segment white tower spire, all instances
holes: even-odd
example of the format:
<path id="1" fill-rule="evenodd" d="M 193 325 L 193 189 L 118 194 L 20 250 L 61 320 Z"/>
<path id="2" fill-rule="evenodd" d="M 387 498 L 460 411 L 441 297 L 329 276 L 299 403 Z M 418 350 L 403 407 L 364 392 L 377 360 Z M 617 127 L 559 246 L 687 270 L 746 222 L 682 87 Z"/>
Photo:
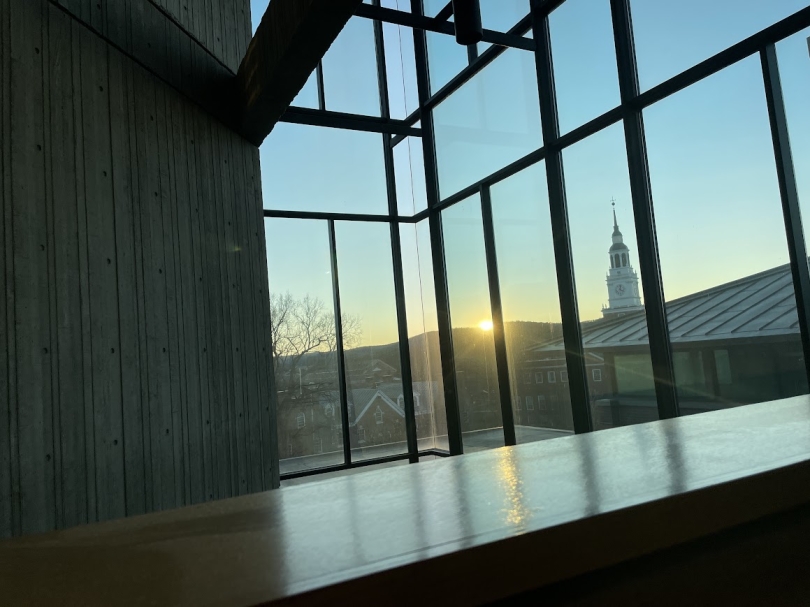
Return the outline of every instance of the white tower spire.
<path id="1" fill-rule="evenodd" d="M 612 244 L 609 251 L 610 264 L 606 280 L 608 289 L 608 305 L 602 309 L 603 317 L 609 317 L 644 309 L 640 297 L 638 276 L 631 264 L 629 248 L 623 243 L 623 236 L 618 225 L 615 207 L 615 199 L 611 199 L 614 223 L 612 238 Z"/>

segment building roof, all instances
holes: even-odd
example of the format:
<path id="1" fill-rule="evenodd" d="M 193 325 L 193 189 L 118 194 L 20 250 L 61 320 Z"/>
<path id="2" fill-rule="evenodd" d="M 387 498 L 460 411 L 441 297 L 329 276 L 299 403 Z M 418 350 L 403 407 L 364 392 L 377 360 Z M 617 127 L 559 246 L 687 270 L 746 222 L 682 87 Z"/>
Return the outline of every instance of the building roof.
<path id="1" fill-rule="evenodd" d="M 393 400 L 381 390 L 353 390 L 355 403 L 367 403 L 351 422 L 353 425 L 362 419 L 374 402 L 381 401 L 389 406 L 399 417 L 404 418 L 405 414 L 404 410 Z"/>
<path id="2" fill-rule="evenodd" d="M 666 304 L 671 340 L 673 344 L 701 341 L 713 341 L 784 336 L 799 333 L 798 320 L 790 267 L 785 265 L 677 299 Z M 586 349 L 598 349 L 647 345 L 648 338 L 645 314 L 643 310 L 583 324 L 583 344 Z M 563 349 L 562 338 L 533 347 L 530 351 L 539 352 Z"/>
<path id="3" fill-rule="evenodd" d="M 372 388 L 356 388 L 347 390 L 349 412 L 351 419 L 360 419 L 373 402 L 379 399 L 386 403 L 400 416 L 404 417 L 404 410 L 399 404 L 398 398 L 403 394 L 402 382 L 391 382 Z M 416 414 L 429 413 L 430 407 L 418 407 L 419 398 L 431 399 L 437 397 L 439 389 L 437 382 L 414 381 L 412 385 L 417 406 Z M 319 402 L 323 406 L 336 406 L 340 400 L 338 391 L 334 390 L 323 391 Z"/>

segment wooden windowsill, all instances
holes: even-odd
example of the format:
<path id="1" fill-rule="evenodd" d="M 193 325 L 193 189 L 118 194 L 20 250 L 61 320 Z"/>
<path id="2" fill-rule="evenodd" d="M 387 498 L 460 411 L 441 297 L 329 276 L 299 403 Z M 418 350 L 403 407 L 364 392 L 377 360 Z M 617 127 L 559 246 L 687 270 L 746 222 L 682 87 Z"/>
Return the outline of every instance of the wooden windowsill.
<path id="1" fill-rule="evenodd" d="M 739 526 L 810 502 L 810 396 L 508 448 L 342 477 L 265 493 L 0 543 L 0 584 L 4 604 L 144 605 L 148 604 L 245 606 L 306 601 L 314 606 L 350 603 L 413 604 L 483 603 L 570 578 Z"/>

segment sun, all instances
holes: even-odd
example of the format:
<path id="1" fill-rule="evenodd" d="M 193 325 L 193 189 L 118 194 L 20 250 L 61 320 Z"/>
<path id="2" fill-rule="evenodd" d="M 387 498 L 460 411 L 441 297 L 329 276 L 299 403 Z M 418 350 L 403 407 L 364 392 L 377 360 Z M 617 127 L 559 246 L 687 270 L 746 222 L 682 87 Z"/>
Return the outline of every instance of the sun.
<path id="1" fill-rule="evenodd" d="M 481 330 L 486 331 L 491 331 L 493 328 L 493 324 L 491 320 L 483 320 L 478 325 Z"/>

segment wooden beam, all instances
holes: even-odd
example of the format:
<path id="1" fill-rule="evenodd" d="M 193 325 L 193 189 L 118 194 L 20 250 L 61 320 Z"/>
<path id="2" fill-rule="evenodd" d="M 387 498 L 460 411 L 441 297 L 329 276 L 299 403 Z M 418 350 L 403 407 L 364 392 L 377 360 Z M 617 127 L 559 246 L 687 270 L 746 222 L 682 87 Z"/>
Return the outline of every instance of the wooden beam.
<path id="1" fill-rule="evenodd" d="M 261 144 L 289 105 L 304 85 L 306 80 L 363 0 L 271 0 L 238 71 L 236 87 L 239 97 L 240 133 L 257 146 Z"/>

